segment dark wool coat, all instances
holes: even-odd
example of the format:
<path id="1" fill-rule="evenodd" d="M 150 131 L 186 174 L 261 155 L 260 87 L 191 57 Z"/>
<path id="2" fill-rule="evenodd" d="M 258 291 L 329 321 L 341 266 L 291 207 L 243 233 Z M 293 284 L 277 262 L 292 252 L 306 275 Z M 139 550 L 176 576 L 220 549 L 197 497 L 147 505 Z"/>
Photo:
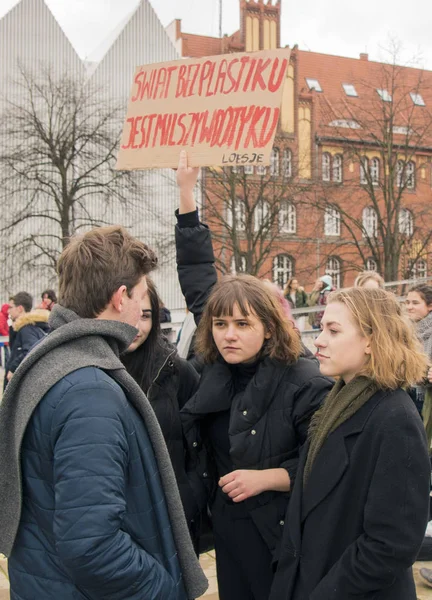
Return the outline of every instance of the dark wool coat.
<path id="1" fill-rule="evenodd" d="M 316 362 L 301 357 L 293 366 L 266 357 L 260 364 L 244 393 L 235 395 L 231 403 L 229 428 L 230 454 L 234 469 L 254 469 L 287 468 L 293 485 L 296 478 L 300 446 L 305 442 L 310 418 L 332 387 L 332 381 L 321 375 Z M 205 453 L 206 433 L 205 422 L 208 415 L 229 408 L 232 395 L 232 374 L 226 363 L 222 361 L 205 367 L 201 378 L 199 390 L 181 411 L 184 431 L 187 439 L 190 459 L 190 467 L 196 476 L 196 489 L 203 493 L 216 488 L 217 481 L 211 447 Z M 270 551 L 274 552 L 280 540 L 289 494 L 275 491 L 267 491 L 259 495 L 245 500 L 244 504 Z"/>
<path id="2" fill-rule="evenodd" d="M 408 395 L 401 390 L 376 393 L 359 411 L 330 435 L 318 455 L 305 488 L 302 483 L 307 447 L 302 452 L 297 480 L 288 511 L 277 571 L 269 600 L 416 600 L 416 595 L 411 566 L 415 560 L 423 539 L 428 516 L 430 465 L 424 430 L 417 411 Z"/>

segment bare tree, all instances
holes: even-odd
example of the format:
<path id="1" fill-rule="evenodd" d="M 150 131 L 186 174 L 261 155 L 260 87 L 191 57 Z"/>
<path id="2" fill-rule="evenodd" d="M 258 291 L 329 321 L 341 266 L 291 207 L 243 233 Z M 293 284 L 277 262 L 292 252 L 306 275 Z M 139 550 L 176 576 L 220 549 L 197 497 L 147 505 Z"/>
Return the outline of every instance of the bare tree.
<path id="1" fill-rule="evenodd" d="M 140 200 L 137 179 L 132 174 L 114 170 L 121 129 L 124 107 L 113 105 L 102 90 L 95 87 L 86 79 L 73 78 L 68 75 L 56 76 L 48 69 L 36 75 L 20 67 L 18 80 L 14 84 L 14 92 L 1 102 L 0 127 L 0 209 L 4 217 L 0 230 L 4 244 L 8 250 L 15 270 L 43 268 L 46 278 L 54 273 L 58 256 L 73 234 L 81 229 L 119 220 L 118 209 L 123 214 L 131 213 L 131 207 Z"/>
<path id="2" fill-rule="evenodd" d="M 286 253 L 287 242 L 291 241 L 291 249 L 295 248 L 296 258 L 302 250 L 296 239 L 296 214 L 295 196 L 298 190 L 298 185 L 294 183 L 292 176 L 292 164 L 287 162 L 287 156 L 279 162 L 279 155 L 273 155 L 271 167 L 260 167 L 230 167 L 222 169 L 207 169 L 203 177 L 202 186 L 206 220 L 212 229 L 217 265 L 222 272 L 233 270 L 237 272 L 246 272 L 253 275 L 270 276 L 268 259 L 281 252 Z"/>
<path id="3" fill-rule="evenodd" d="M 373 64 L 370 79 L 353 81 L 351 95 L 358 93 L 361 98 L 344 98 L 333 104 L 323 98 L 319 100 L 328 117 L 328 124 L 317 133 L 317 142 L 321 150 L 317 178 L 320 182 L 312 193 L 306 191 L 301 202 L 319 209 L 326 221 L 340 228 L 341 234 L 336 246 L 343 251 L 345 267 L 364 268 L 372 264 L 383 274 L 386 280 L 396 280 L 400 276 L 414 276 L 419 261 L 425 259 L 431 235 L 432 220 L 425 192 L 425 171 L 430 169 L 428 158 L 432 155 L 432 113 L 429 108 L 431 99 L 432 78 L 424 71 L 398 66 L 396 49 L 389 64 Z M 340 153 L 328 151 L 339 147 Z M 428 98 L 429 106 L 423 101 Z"/>

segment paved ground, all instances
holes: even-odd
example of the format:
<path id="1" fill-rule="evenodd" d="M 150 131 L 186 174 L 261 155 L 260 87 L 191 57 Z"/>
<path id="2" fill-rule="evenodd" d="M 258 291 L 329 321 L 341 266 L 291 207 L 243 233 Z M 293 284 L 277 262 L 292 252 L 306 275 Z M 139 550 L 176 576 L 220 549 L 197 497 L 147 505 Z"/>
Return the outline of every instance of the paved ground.
<path id="1" fill-rule="evenodd" d="M 210 552 L 201 556 L 201 563 L 209 580 L 209 589 L 203 597 L 204 600 L 218 600 L 215 561 L 214 552 Z M 418 570 L 423 566 L 432 568 L 432 562 L 417 562 L 414 567 L 414 571 L 417 583 L 417 596 L 418 600 L 432 600 L 432 588 L 430 588 L 418 580 Z M 7 578 L 7 564 L 5 558 L 0 558 L 0 600 L 10 600 L 9 595 L 9 586 Z"/>

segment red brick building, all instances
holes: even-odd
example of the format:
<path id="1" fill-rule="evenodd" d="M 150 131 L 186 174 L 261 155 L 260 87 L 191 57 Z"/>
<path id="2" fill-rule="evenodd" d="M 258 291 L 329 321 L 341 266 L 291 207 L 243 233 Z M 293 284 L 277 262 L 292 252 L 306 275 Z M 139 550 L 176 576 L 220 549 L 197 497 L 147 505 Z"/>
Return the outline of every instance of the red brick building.
<path id="1" fill-rule="evenodd" d="M 360 269 L 378 269 L 388 280 L 399 277 L 426 275 L 432 268 L 429 239 L 432 225 L 432 72 L 369 61 L 365 53 L 354 59 L 303 51 L 294 46 L 285 84 L 279 129 L 275 141 L 271 167 L 266 168 L 250 167 L 235 175 L 236 198 L 244 200 L 246 178 L 252 195 L 268 184 L 264 200 L 254 206 L 256 222 L 272 212 L 270 192 L 279 213 L 270 226 L 270 249 L 260 257 L 258 272 L 282 284 L 293 274 L 307 286 L 325 272 L 332 274 L 336 285 L 350 285 Z M 219 38 L 187 34 L 181 31 L 181 21 L 174 21 L 168 29 L 183 57 L 196 57 L 233 52 L 280 48 L 281 1 L 240 0 L 241 29 L 232 35 Z M 216 251 L 220 260 L 226 267 L 246 268 L 247 258 L 233 261 L 232 241 L 224 233 L 224 228 L 232 226 L 233 218 L 227 216 L 220 188 L 221 169 L 205 175 L 207 199 L 213 208 L 218 206 L 223 217 L 215 222 L 210 215 L 205 215 L 215 231 Z M 261 240 L 246 240 L 246 226 L 241 222 L 234 240 L 245 258 Z M 241 208 L 238 215 L 239 221 L 247 221 L 248 209 Z M 237 210 L 232 202 L 232 209 L 235 215 Z"/>

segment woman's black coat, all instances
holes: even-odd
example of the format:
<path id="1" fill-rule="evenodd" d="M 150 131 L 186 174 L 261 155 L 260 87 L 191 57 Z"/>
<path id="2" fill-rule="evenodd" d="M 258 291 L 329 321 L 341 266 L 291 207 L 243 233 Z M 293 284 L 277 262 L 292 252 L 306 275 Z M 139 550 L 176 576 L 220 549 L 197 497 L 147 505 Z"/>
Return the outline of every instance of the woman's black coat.
<path id="1" fill-rule="evenodd" d="M 416 600 L 416 595 L 411 566 L 415 560 L 423 539 L 428 516 L 430 465 L 424 429 L 416 409 L 407 394 L 401 390 L 376 393 L 359 411 L 331 434 L 318 454 L 305 489 L 302 482 L 307 446 L 303 449 L 297 479 L 289 506 L 279 559 L 270 600 Z"/>
<path id="2" fill-rule="evenodd" d="M 300 446 L 306 441 L 309 422 L 311 417 L 332 387 L 333 382 L 320 374 L 317 362 L 301 357 L 295 364 L 290 365 L 266 357 L 259 365 L 255 374 L 243 393 L 235 395 L 233 391 L 232 373 L 228 365 L 222 360 L 210 365 L 205 366 L 198 391 L 181 411 L 184 432 L 187 440 L 190 461 L 189 468 L 195 475 L 195 490 L 198 497 L 216 488 L 217 480 L 211 449 L 205 451 L 206 439 L 206 419 L 208 415 L 230 408 L 229 436 L 233 469 L 253 469 L 286 468 L 294 485 L 298 463 Z M 249 513 L 270 551 L 274 552 L 280 542 L 289 494 L 275 491 L 267 491 L 244 501 Z"/>

